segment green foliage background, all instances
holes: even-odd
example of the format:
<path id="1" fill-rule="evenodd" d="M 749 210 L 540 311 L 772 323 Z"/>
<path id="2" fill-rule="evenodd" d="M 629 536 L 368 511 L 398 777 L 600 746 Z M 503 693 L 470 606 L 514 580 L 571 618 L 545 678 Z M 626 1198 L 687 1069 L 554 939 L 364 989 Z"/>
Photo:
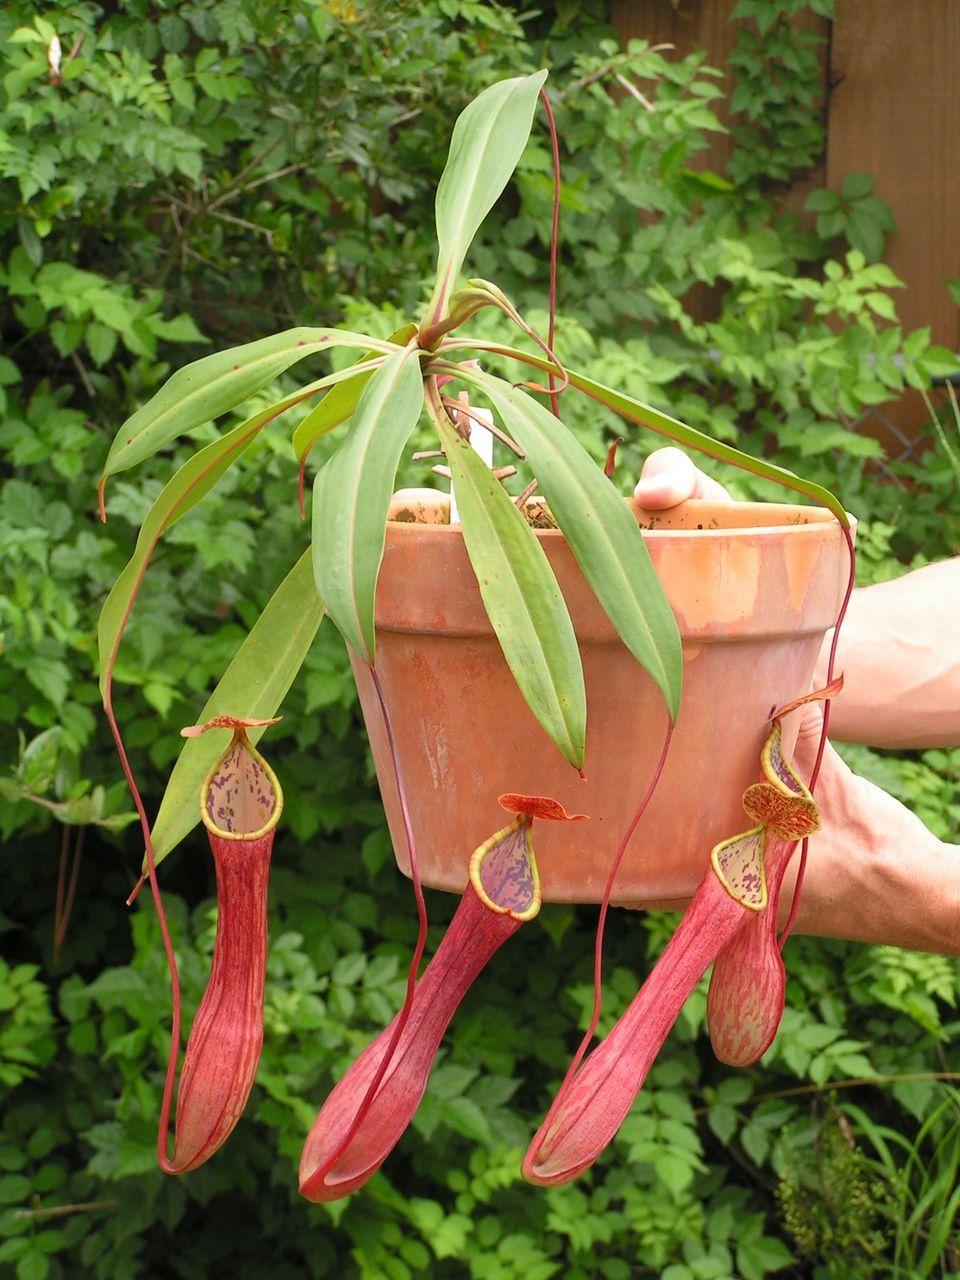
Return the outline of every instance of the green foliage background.
<path id="1" fill-rule="evenodd" d="M 0 1271 L 23 1279 L 211 1276 L 590 1280 L 960 1275 L 953 1189 L 960 1152 L 958 1098 L 947 1085 L 910 1077 L 949 1068 L 960 968 L 946 959 L 798 939 L 791 942 L 789 1006 L 779 1038 L 759 1069 L 735 1074 L 713 1062 L 703 1030 L 704 993 L 694 995 L 609 1155 L 575 1186 L 541 1193 L 518 1181 L 519 1159 L 587 1018 L 594 911 L 549 906 L 487 970 L 459 1013 L 413 1128 L 370 1188 L 348 1202 L 318 1209 L 297 1200 L 294 1168 L 304 1133 L 332 1081 L 397 1007 L 414 929 L 409 887 L 394 868 L 343 647 L 325 625 L 269 742 L 288 800 L 273 871 L 267 1038 L 256 1090 L 232 1142 L 204 1169 L 176 1183 L 155 1172 L 153 1145 L 169 1019 L 167 980 L 150 903 L 123 909 L 140 857 L 96 695 L 95 615 L 172 463 L 169 456 L 110 486 L 108 526 L 97 524 L 92 484 L 116 427 L 177 365 L 204 351 L 293 324 L 362 323 L 385 335 L 423 302 L 433 259 L 431 200 L 454 114 L 493 78 L 547 64 L 565 153 L 560 349 L 569 362 L 836 488 L 862 520 L 862 577 L 875 581 L 958 549 L 957 475 L 941 445 L 879 482 L 880 445 L 849 428 L 861 412 L 956 366 L 923 332 L 902 333 L 882 246 L 893 221 L 867 175 L 849 175 L 839 196 L 814 192 L 804 221 L 782 210 L 783 182 L 809 169 L 823 148 L 811 45 L 792 40 L 787 23 L 804 0 L 740 0 L 734 57 L 735 152 L 725 175 L 698 171 L 697 154 L 716 127 L 717 74 L 703 62 L 615 44 L 604 3 L 533 6 L 462 0 L 130 0 L 118 5 L 10 0 L 0 12 L 0 448 L 0 573 L 3 892 L 0 1026 Z M 117 670 L 117 703 L 149 807 L 156 807 L 179 737 L 307 536 L 297 514 L 288 422 L 281 422 L 164 543 L 134 615 Z M 543 321 L 550 183 L 548 140 L 539 130 L 471 258 L 472 270 L 501 284 L 535 324 Z M 163 875 L 190 1009 L 201 993 L 213 941 L 212 871 L 199 835 L 169 861 Z M 854 750 L 850 760 L 955 842 L 960 821 L 960 751 L 899 756 Z M 605 1020 L 622 1010 L 670 933 L 671 917 L 617 917 L 610 931 Z M 71 926 L 55 957 L 53 911 L 60 854 L 84 834 Z M 622 423 L 565 398 L 565 411 L 598 458 Z M 620 454 L 624 484 L 654 442 L 631 434 Z M 705 285 L 715 301 L 708 322 L 690 317 L 690 297 Z M 760 484 L 723 475 L 737 495 L 774 496 Z M 435 942 L 452 904 L 432 894 Z M 57 34 L 64 66 L 51 78 L 46 52 Z M 425 467 L 410 464 L 404 481 L 424 483 Z M 825 1087 L 871 1076 L 876 1085 Z"/>

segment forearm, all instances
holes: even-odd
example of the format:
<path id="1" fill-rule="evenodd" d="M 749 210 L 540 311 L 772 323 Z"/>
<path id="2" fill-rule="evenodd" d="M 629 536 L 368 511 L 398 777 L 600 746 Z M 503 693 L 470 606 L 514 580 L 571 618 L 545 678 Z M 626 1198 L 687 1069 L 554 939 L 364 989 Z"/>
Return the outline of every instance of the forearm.
<path id="1" fill-rule="evenodd" d="M 819 797 L 835 810 L 841 803 L 846 817 L 812 838 L 796 925 L 798 933 L 960 955 L 960 848 L 938 840 L 908 809 L 866 780 L 849 775 L 842 796 Z M 780 921 L 782 926 L 791 905 L 800 852 L 794 858 L 782 888 Z"/>
<path id="2" fill-rule="evenodd" d="M 960 745 L 960 558 L 920 568 L 896 580 L 855 591 L 842 629 L 838 649 L 837 670 L 844 672 L 844 691 L 831 707 L 830 734 L 838 740 L 899 748 Z M 821 651 L 817 674 L 818 682 L 824 683 L 831 632 Z"/>

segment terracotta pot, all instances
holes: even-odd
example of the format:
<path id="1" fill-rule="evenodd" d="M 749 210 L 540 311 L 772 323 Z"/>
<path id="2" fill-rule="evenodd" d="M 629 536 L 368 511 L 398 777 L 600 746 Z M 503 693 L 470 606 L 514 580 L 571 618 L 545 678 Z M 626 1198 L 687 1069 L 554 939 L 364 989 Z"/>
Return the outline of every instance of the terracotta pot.
<path id="1" fill-rule="evenodd" d="M 589 823 L 539 823 L 535 839 L 545 901 L 599 901 L 611 857 L 652 774 L 666 726 L 666 713 L 653 683 L 623 646 L 582 575 L 560 531 L 537 531 L 571 612 L 583 660 L 588 706 L 585 781 L 564 761 L 526 708 L 487 619 L 459 527 L 447 524 L 447 500 L 440 494 L 428 504 L 393 503 L 377 597 L 377 666 L 394 726 L 424 884 L 452 891 L 465 889 L 469 853 L 505 821 L 496 799 L 504 791 L 546 794 L 591 817 Z M 622 863 L 612 900 L 621 904 L 652 903 L 689 896 L 698 885 L 713 844 L 744 827 L 740 794 L 756 778 L 770 710 L 807 691 L 824 633 L 834 622 L 848 575 L 847 554 L 839 526 L 826 510 L 791 505 L 692 501 L 652 519 L 634 508 L 681 630 L 684 662 L 683 704 L 663 777 Z M 354 670 L 398 864 L 409 875 L 409 857 L 383 722 L 367 667 L 355 660 Z"/>

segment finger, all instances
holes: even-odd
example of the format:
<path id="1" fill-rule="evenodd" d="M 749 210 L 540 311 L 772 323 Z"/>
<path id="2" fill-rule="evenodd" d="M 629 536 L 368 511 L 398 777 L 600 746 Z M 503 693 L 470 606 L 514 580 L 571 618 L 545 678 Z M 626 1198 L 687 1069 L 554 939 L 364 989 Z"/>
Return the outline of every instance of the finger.
<path id="1" fill-rule="evenodd" d="M 656 451 L 647 458 L 636 486 L 634 496 L 641 506 L 649 510 L 662 510 L 675 506 L 695 495 L 699 473 L 687 455 L 677 448 L 667 447 Z"/>
<path id="2" fill-rule="evenodd" d="M 728 492 L 720 483 L 701 472 L 696 470 L 696 487 L 692 496 L 697 498 L 726 503 L 732 502 L 732 498 Z"/>
<path id="3" fill-rule="evenodd" d="M 398 503 L 405 503 L 413 505 L 420 503 L 432 503 L 444 496 L 438 489 L 427 487 L 400 488 L 393 494 L 393 500 Z"/>
<path id="4" fill-rule="evenodd" d="M 823 723 L 823 712 L 821 703 L 807 703 L 803 708 L 798 733 L 798 741 L 812 739 L 819 741 Z"/>

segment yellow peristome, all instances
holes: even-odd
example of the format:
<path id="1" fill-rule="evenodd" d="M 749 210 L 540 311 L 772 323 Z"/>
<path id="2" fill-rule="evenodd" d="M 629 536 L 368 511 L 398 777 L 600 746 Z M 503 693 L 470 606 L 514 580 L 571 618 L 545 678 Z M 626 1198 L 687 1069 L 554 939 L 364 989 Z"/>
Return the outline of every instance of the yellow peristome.
<path id="1" fill-rule="evenodd" d="M 766 839 L 766 829 L 762 824 L 716 844 L 711 852 L 711 863 L 716 874 L 726 892 L 736 901 L 749 910 L 759 912 L 765 908 L 768 900 L 764 866 L 764 854 Z"/>
<path id="2" fill-rule="evenodd" d="M 236 726 L 230 743 L 209 772 L 200 791 L 199 804 L 201 821 L 211 833 L 225 840 L 255 840 L 264 836 L 277 826 L 283 809 L 283 795 L 281 786 L 272 768 L 260 753 L 250 742 L 242 725 Z M 230 825 L 218 823 L 209 810 L 209 795 L 218 771 L 229 762 L 234 753 L 239 751 L 244 753 L 255 767 L 261 769 L 272 792 L 270 810 L 254 830 L 232 830 Z M 261 817 L 266 813 L 264 807 Z"/>
<path id="3" fill-rule="evenodd" d="M 498 831 L 479 846 L 471 856 L 469 866 L 469 879 L 477 895 L 486 908 L 498 914 L 506 914 L 521 922 L 533 919 L 539 912 L 542 901 L 540 879 L 532 841 L 530 823 L 519 817 L 514 821 Z M 532 884 L 532 899 L 529 906 L 522 911 L 515 910 L 492 899 L 483 885 L 481 869 L 486 858 L 515 833 L 522 834 L 525 856 L 529 867 Z"/>
<path id="4" fill-rule="evenodd" d="M 813 797 L 806 784 L 798 774 L 783 750 L 781 722 L 776 719 L 761 752 L 761 766 L 765 776 L 773 786 L 786 796 L 798 797 L 812 802 Z"/>

